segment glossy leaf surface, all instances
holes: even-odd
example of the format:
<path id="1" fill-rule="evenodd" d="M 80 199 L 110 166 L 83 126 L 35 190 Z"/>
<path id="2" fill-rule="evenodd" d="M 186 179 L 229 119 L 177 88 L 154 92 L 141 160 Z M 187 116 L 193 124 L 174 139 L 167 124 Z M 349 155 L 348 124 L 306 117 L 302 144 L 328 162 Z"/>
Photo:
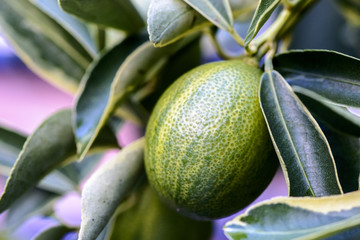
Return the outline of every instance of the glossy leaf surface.
<path id="1" fill-rule="evenodd" d="M 246 212 L 226 224 L 224 228 L 225 233 L 231 240 L 258 240 L 262 239 L 273 240 L 286 240 L 291 239 L 296 240 L 323 239 L 335 240 L 338 239 L 356 239 L 360 238 L 360 207 L 359 202 L 360 192 L 353 192 L 347 194 L 327 197 L 315 198 L 306 197 L 302 198 L 276 198 L 255 205 Z"/>
<path id="2" fill-rule="evenodd" d="M 230 6 L 228 0 L 183 0 L 187 3 L 211 22 L 215 25 L 227 31 L 232 31 L 233 29 L 233 18 Z"/>
<path id="3" fill-rule="evenodd" d="M 201 14 L 197 12 L 181 0 L 152 0 L 149 8 L 148 17 L 148 30 L 150 37 L 150 41 L 157 47 L 161 47 L 169 44 L 179 39 L 184 36 L 208 26 L 212 24 L 204 18 Z"/>
<path id="4" fill-rule="evenodd" d="M 296 93 L 300 98 L 301 100 L 316 118 L 319 119 L 330 127 L 341 132 L 360 137 L 360 117 L 353 114 L 347 109 L 341 106 L 336 105 L 328 101 L 327 99 L 316 93 L 306 89 L 300 87 L 294 86 L 293 88 Z"/>
<path id="5" fill-rule="evenodd" d="M 119 154 L 100 167 L 91 177 L 86 184 L 83 190 L 82 197 L 82 220 L 79 238 L 79 240 L 89 240 L 96 239 L 112 216 L 114 212 L 119 205 L 128 195 L 133 188 L 143 172 L 143 166 L 144 138 L 142 138 L 122 149 Z"/>
<path id="6" fill-rule="evenodd" d="M 261 28 L 270 17 L 273 12 L 277 6 L 280 2 L 280 0 L 260 0 L 258 4 L 258 6 L 255 12 L 246 36 L 245 39 L 245 46 L 249 44 L 253 38 L 254 38 Z"/>
<path id="7" fill-rule="evenodd" d="M 120 29 L 129 32 L 135 32 L 144 27 L 144 23 L 141 17 L 134 6 L 130 0 L 112 1 L 114 0 L 104 0 L 100 1 L 94 0 L 59 0 L 61 6 L 65 11 L 78 17 L 86 21 L 104 26 L 105 27 L 110 27 Z"/>
<path id="8" fill-rule="evenodd" d="M 91 68 L 89 68 L 84 78 L 84 86 L 77 99 L 75 109 L 74 127 L 77 145 L 77 150 L 81 160 L 86 153 L 90 141 L 91 141 L 93 133 L 96 131 L 102 116 L 104 114 L 110 98 L 111 87 L 118 69 L 128 56 L 133 51 L 145 40 L 141 37 L 130 37 L 113 48 L 103 55 L 98 61 L 94 62 Z"/>
<path id="9" fill-rule="evenodd" d="M 322 196 L 336 194 L 340 194 L 342 191 L 339 182 L 333 157 L 329 146 L 325 136 L 316 122 L 307 110 L 293 92 L 290 87 L 277 71 L 265 72 L 261 80 L 260 93 L 260 99 L 261 105 L 268 127 L 286 179 L 290 196 Z"/>
<path id="10" fill-rule="evenodd" d="M 324 50 L 305 50 L 303 51 L 292 51 L 282 54 L 281 54 L 274 58 L 274 68 L 280 72 L 288 81 L 290 85 L 296 85 L 311 90 L 337 104 L 347 106 L 360 107 L 360 60 L 337 52 Z"/>
<path id="11" fill-rule="evenodd" d="M 76 147 L 71 124 L 71 110 L 64 110 L 58 112 L 50 117 L 42 123 L 26 141 L 20 154 L 13 167 L 0 200 L 0 213 L 5 210 L 16 200 L 32 188 L 36 186 L 38 182 L 54 169 L 74 159 L 75 159 Z M 116 138 L 112 135 L 105 134 L 105 137 L 99 137 L 97 143 L 93 146 L 100 149 L 112 147 L 116 147 L 117 143 Z"/>
<path id="12" fill-rule="evenodd" d="M 2 32 L 14 48 L 18 55 L 27 65 L 30 69 L 52 83 L 61 88 L 74 93 L 87 67 L 92 60 L 92 58 L 88 51 L 65 29 L 54 20 L 29 1 L 25 0 L 11 1 L 13 0 L 0 0 L 0 28 Z"/>

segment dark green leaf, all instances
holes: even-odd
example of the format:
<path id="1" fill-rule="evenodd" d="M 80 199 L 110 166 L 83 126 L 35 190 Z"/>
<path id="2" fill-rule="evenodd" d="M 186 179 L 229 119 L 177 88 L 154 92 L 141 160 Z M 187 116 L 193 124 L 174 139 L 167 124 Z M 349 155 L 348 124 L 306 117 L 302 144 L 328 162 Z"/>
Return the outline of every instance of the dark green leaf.
<path id="1" fill-rule="evenodd" d="M 12 45 L 19 56 L 31 69 L 45 79 L 62 88 L 71 92 L 75 92 L 80 81 L 87 67 L 92 60 L 91 54 L 86 50 L 80 42 L 72 36 L 69 32 L 28 0 L 0 0 L 0 28 L 2 32 Z"/>
<path id="2" fill-rule="evenodd" d="M 181 41 L 162 48 L 155 48 L 150 42 L 146 42 L 133 51 L 124 61 L 123 57 L 127 54 L 120 55 L 119 61 L 121 65 L 117 71 L 114 79 L 110 80 L 110 76 L 102 87 L 104 91 L 93 90 L 92 84 L 87 83 L 84 90 L 81 94 L 76 105 L 75 131 L 78 144 L 78 152 L 81 159 L 90 147 L 97 136 L 99 131 L 109 118 L 116 108 L 128 100 L 130 94 L 136 90 L 145 82 L 153 78 L 163 67 L 171 55 L 175 53 L 182 47 L 189 43 L 192 38 L 188 38 Z M 91 71 L 89 80 L 96 82 L 99 81 L 97 76 L 91 79 Z M 98 100 L 95 103 L 94 99 L 101 99 L 101 104 Z M 96 70 L 95 74 L 102 74 Z M 127 42 L 131 46 L 136 47 L 131 43 Z M 90 89 L 93 93 L 89 94 Z"/>
<path id="3" fill-rule="evenodd" d="M 337 175 L 334 160 L 332 156 L 331 151 L 325 136 L 314 119 L 293 92 L 290 87 L 277 71 L 265 72 L 261 80 L 260 93 L 260 100 L 262 109 L 276 150 L 285 176 L 287 181 L 290 196 L 323 196 L 327 195 L 338 194 L 342 192 Z"/>
<path id="4" fill-rule="evenodd" d="M 339 178 L 342 188 L 344 192 L 349 192 L 359 190 L 360 163 L 360 138 L 337 132 L 331 130 L 327 128 L 323 128 L 326 136 L 331 147 L 333 153 L 337 168 Z"/>
<path id="5" fill-rule="evenodd" d="M 104 0 L 100 1 L 96 0 L 59 0 L 61 6 L 65 11 L 78 17 L 86 21 L 104 26 L 105 27 L 111 27 L 123 30 L 127 32 L 134 32 L 140 30 L 145 25 L 141 17 L 134 6 L 130 0 L 112 1 L 114 0 Z"/>
<path id="6" fill-rule="evenodd" d="M 26 136 L 15 131 L 4 127 L 0 127 L 0 162 L 1 168 L 0 166 L 0 171 L 2 175 L 7 175 L 8 173 L 8 169 L 11 168 L 19 154 L 26 140 Z"/>
<path id="7" fill-rule="evenodd" d="M 321 239 L 335 240 L 356 239 L 360 239 L 360 205 L 358 200 L 360 196 L 360 192 L 353 192 L 347 194 L 327 197 L 315 198 L 303 197 L 305 198 L 277 198 L 257 204 L 251 208 L 244 214 L 227 223 L 224 228 L 225 233 L 231 240 L 258 240 L 262 239 L 271 240 L 298 240 Z"/>
<path id="8" fill-rule="evenodd" d="M 258 6 L 255 12 L 249 28 L 247 34 L 245 38 L 245 46 L 247 46 L 256 35 L 264 24 L 268 20 L 275 9 L 280 2 L 280 0 L 260 0 L 258 4 Z"/>
<path id="9" fill-rule="evenodd" d="M 71 33 L 73 37 L 77 39 L 87 50 L 93 57 L 96 57 L 98 51 L 97 50 L 89 30 L 87 26 L 83 23 L 72 16 L 66 13 L 61 9 L 57 0 L 29 0 L 31 1 L 42 10 L 50 16 L 60 25 L 70 33 Z"/>
<path id="10" fill-rule="evenodd" d="M 62 240 L 65 234 L 72 231 L 72 229 L 62 225 L 58 225 L 49 228 L 37 235 L 33 240 Z"/>
<path id="11" fill-rule="evenodd" d="M 293 89 L 297 94 L 305 105 L 311 112 L 315 118 L 320 120 L 326 124 L 330 127 L 339 131 L 352 135 L 360 137 L 360 117 L 353 114 L 345 108 L 341 106 L 336 105 L 330 102 L 325 98 L 317 94 L 316 93 L 300 87 L 294 86 Z"/>
<path id="12" fill-rule="evenodd" d="M 100 124 L 101 118 L 104 113 L 109 101 L 111 89 L 116 73 L 125 60 L 144 40 L 142 37 L 130 37 L 119 44 L 105 54 L 89 68 L 84 78 L 85 86 L 79 94 L 76 104 L 76 114 L 74 120 L 74 126 L 77 145 L 77 150 L 81 160 L 82 159 L 88 148 L 94 133 Z"/>
<path id="13" fill-rule="evenodd" d="M 347 106 L 360 107 L 360 60 L 337 52 L 324 50 L 307 50 L 303 51 L 292 51 L 279 55 L 274 58 L 274 68 L 280 72 L 288 81 L 292 85 L 296 85 L 311 90 L 337 104 Z"/>
<path id="14" fill-rule="evenodd" d="M 82 219 L 79 237 L 79 240 L 95 240 L 100 233 L 104 228 L 118 206 L 128 195 L 143 172 L 143 158 L 144 138 L 142 138 L 122 149 L 118 155 L 100 167 L 88 181 L 84 187 L 82 195 Z"/>
<path id="15" fill-rule="evenodd" d="M 8 177 L 13 166 L 21 151 L 26 140 L 25 136 L 16 132 L 12 130 L 0 127 L 0 170 L 1 174 Z M 61 171 L 55 170 L 50 174 L 45 177 L 39 184 L 39 188 L 51 191 L 57 193 L 63 193 L 72 190 L 76 187 L 74 182 L 65 175 Z"/>
<path id="16" fill-rule="evenodd" d="M 6 220 L 5 218 L 4 226 L 7 228 L 13 229 L 17 227 L 25 221 L 31 217 L 37 215 L 45 215 L 51 213 L 52 211 L 55 198 L 59 196 L 58 195 L 45 191 L 40 190 L 36 189 L 28 192 L 16 201 L 14 203 L 9 209 L 6 215 Z"/>
<path id="17" fill-rule="evenodd" d="M 209 240 L 212 232 L 212 222 L 208 221 L 199 221 L 183 216 L 167 206 L 161 201 L 151 187 L 146 183 L 139 187 L 129 200 L 119 207 L 119 214 L 116 218 L 114 226 L 109 240 L 134 240 L 132 239 L 141 240 Z"/>
<path id="18" fill-rule="evenodd" d="M 191 33 L 199 30 L 207 26 L 212 25 L 204 17 L 189 6 L 181 0 L 152 0 L 149 8 L 148 19 L 148 28 L 150 39 L 155 46 L 160 47 L 167 45 Z"/>
<path id="19" fill-rule="evenodd" d="M 37 185 L 40 180 L 53 170 L 75 158 L 76 148 L 71 123 L 71 110 L 63 110 L 51 116 L 40 125 L 31 136 L 27 139 L 19 156 L 11 172 L 0 200 L 0 213 L 5 210 L 17 199 L 29 190 Z M 117 146 L 116 138 L 113 135 L 109 136 L 105 133 L 105 136 L 97 139 L 99 140 L 94 144 L 94 150 Z"/>
<path id="20" fill-rule="evenodd" d="M 230 6 L 228 0 L 183 0 L 187 3 L 211 22 L 220 28 L 230 32 L 233 31 L 233 18 Z"/>

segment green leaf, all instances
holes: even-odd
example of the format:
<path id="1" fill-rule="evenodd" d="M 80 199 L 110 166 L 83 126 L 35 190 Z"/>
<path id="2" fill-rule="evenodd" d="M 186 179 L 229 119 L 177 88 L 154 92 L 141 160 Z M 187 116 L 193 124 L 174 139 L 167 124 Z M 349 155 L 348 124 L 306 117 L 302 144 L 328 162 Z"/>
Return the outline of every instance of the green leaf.
<path id="1" fill-rule="evenodd" d="M 245 42 L 245 46 L 249 45 L 249 44 L 253 38 L 254 38 L 261 28 L 270 17 L 273 12 L 277 6 L 280 2 L 280 0 L 260 0 L 258 4 L 258 6 L 253 16 L 251 23 L 244 41 Z"/>
<path id="2" fill-rule="evenodd" d="M 70 232 L 74 230 L 62 225 L 58 225 L 56 226 L 55 226 L 48 228 L 42 232 L 37 235 L 37 236 L 32 239 L 35 240 L 50 240 L 48 239 L 55 240 L 62 240 L 65 234 Z"/>
<path id="3" fill-rule="evenodd" d="M 211 22 L 220 28 L 230 32 L 233 31 L 233 18 L 230 6 L 228 0 L 183 0 Z"/>
<path id="4" fill-rule="evenodd" d="M 331 151 L 325 136 L 316 122 L 305 107 L 293 92 L 290 87 L 277 71 L 265 72 L 261 80 L 260 93 L 260 99 L 261 105 L 270 133 L 271 137 L 280 161 L 285 176 L 287 181 L 290 196 L 322 196 L 342 193 L 338 178 L 334 161 Z"/>
<path id="5" fill-rule="evenodd" d="M 336 130 L 352 135 L 360 137 L 360 117 L 353 114 L 347 109 L 341 106 L 336 105 L 330 102 L 325 98 L 321 96 L 316 93 L 301 87 L 295 86 L 294 85 L 293 89 L 300 98 L 305 105 L 311 112 L 315 118 L 320 120 L 328 126 Z"/>
<path id="6" fill-rule="evenodd" d="M 257 204 L 252 207 L 245 213 L 228 222 L 224 228 L 225 233 L 229 239 L 236 240 L 258 240 L 262 239 L 273 240 L 286 240 L 291 239 L 295 240 L 324 239 L 360 239 L 360 205 L 358 200 L 360 197 L 360 191 L 347 194 L 327 197 L 315 198 L 306 197 L 302 198 L 288 198 L 280 197 Z M 331 236 L 335 238 L 326 238 Z"/>
<path id="7" fill-rule="evenodd" d="M 325 134 L 332 149 L 337 168 L 339 178 L 342 188 L 344 192 L 349 192 L 359 190 L 360 160 L 360 138 L 337 132 L 330 130 L 332 129 L 322 128 Z"/>
<path id="8" fill-rule="evenodd" d="M 6 218 L 4 223 L 4 227 L 8 229 L 13 229 L 17 227 L 25 221 L 31 217 L 37 215 L 45 215 L 51 213 L 52 211 L 55 198 L 59 195 L 37 189 L 30 191 L 26 192 L 22 197 L 15 201 L 13 205 L 9 209 L 6 214 Z"/>
<path id="9" fill-rule="evenodd" d="M 181 0 L 152 0 L 149 8 L 148 17 L 148 30 L 150 37 L 150 41 L 157 47 L 162 47 L 167 45 L 189 34 L 199 30 L 207 26 L 212 25 L 204 17 L 189 6 Z"/>
<path id="10" fill-rule="evenodd" d="M 69 128 L 70 118 L 70 111 L 61 111 L 47 119 L 44 123 L 39 126 L 37 130 L 28 138 L 21 153 L 18 158 L 7 181 L 4 192 L 1 197 L 0 202 L 0 212 L 2 212 L 10 206 L 12 202 L 24 194 L 28 190 L 35 186 L 39 181 L 42 178 L 52 170 L 59 166 L 75 153 L 75 146 L 71 126 Z"/>
<path id="11" fill-rule="evenodd" d="M 92 60 L 91 54 L 85 49 L 83 45 L 79 42 L 65 29 L 53 19 L 27 0 L 19 0 L 15 1 L 9 0 L 0 0 L 0 28 L 2 32 L 12 45 L 19 56 L 28 66 L 34 72 L 55 85 L 70 92 L 75 92 L 80 81 L 87 67 Z"/>
<path id="12" fill-rule="evenodd" d="M 92 140 L 93 134 L 96 130 L 107 107 L 110 97 L 112 85 L 116 74 L 119 68 L 130 54 L 144 41 L 143 37 L 135 37 L 128 38 L 103 55 L 98 61 L 94 62 L 85 75 L 83 82 L 85 84 L 77 99 L 75 107 L 76 114 L 74 120 L 74 126 L 77 145 L 77 151 L 80 156 L 81 160 L 88 149 L 90 140 Z"/>
<path id="13" fill-rule="evenodd" d="M 93 23 L 98 24 L 105 27 L 110 27 L 123 30 L 127 32 L 134 32 L 139 30 L 145 26 L 143 20 L 130 0 L 112 1 L 114 0 L 104 0 L 100 1 L 96 0 L 59 0 L 60 5 L 62 9 L 69 13 L 74 15 L 86 21 Z"/>
<path id="14" fill-rule="evenodd" d="M 15 162 L 18 156 L 21 151 L 26 140 L 25 136 L 12 130 L 0 126 L 0 173 L 5 176 L 9 176 L 11 169 Z M 55 170 L 50 174 L 45 177 L 39 184 L 39 188 L 41 188 L 52 192 L 59 193 L 63 193 L 72 190 L 76 187 L 75 182 L 71 181 L 68 176 L 64 175 L 61 171 Z"/>
<path id="15" fill-rule="evenodd" d="M 118 206 L 128 195 L 135 185 L 143 171 L 143 151 L 145 142 L 143 137 L 142 138 L 124 148 L 116 157 L 110 160 L 99 168 L 91 177 L 85 185 L 82 194 L 82 219 L 79 237 L 79 240 L 91 240 L 96 238 L 104 228 Z"/>
<path id="16" fill-rule="evenodd" d="M 37 6 L 43 11 L 53 18 L 56 22 L 69 32 L 77 40 L 81 43 L 86 50 L 90 53 L 92 57 L 96 57 L 98 52 L 89 30 L 87 26 L 82 22 L 70 15 L 66 13 L 61 9 L 57 0 L 29 0 Z"/>
<path id="17" fill-rule="evenodd" d="M 11 172 L 6 184 L 5 189 L 0 199 L 0 213 L 5 210 L 17 199 L 23 195 L 27 191 L 36 186 L 39 181 L 54 169 L 62 165 L 67 163 L 75 158 L 76 148 L 71 123 L 71 110 L 64 110 L 56 113 L 43 122 L 26 141 L 20 154 Z M 100 134 L 98 140 L 94 145 L 94 151 L 117 146 L 116 137 Z"/>
<path id="18" fill-rule="evenodd" d="M 106 80 L 106 86 L 101 86 L 105 91 L 97 91 L 92 90 L 92 83 L 87 83 L 76 104 L 75 130 L 79 156 L 80 160 L 88 150 L 97 136 L 99 131 L 109 118 L 115 109 L 128 100 L 130 94 L 136 90 L 142 84 L 155 76 L 167 61 L 169 57 L 186 44 L 188 44 L 189 39 L 161 48 L 154 48 L 150 42 L 146 42 L 133 51 L 124 61 L 125 54 L 121 56 L 119 60 L 123 62 L 117 71 L 115 76 L 111 83 L 110 78 Z M 92 99 L 102 99 L 101 103 L 97 100 L 96 102 Z M 127 43 L 134 48 L 132 41 Z M 90 91 L 95 91 L 91 94 L 87 93 Z M 101 74 L 97 70 L 95 74 Z M 93 81 L 99 81 L 95 77 Z"/>
<path id="19" fill-rule="evenodd" d="M 2 175 L 7 175 L 8 173 L 8 168 L 9 168 L 13 165 L 23 146 L 26 140 L 26 136 L 11 129 L 0 126 L 0 162 L 1 168 L 0 166 L 0 171 Z"/>
<path id="20" fill-rule="evenodd" d="M 184 216 L 171 209 L 162 202 L 151 187 L 146 182 L 139 187 L 129 199 L 120 206 L 118 211 L 120 212 L 116 218 L 109 240 L 134 240 L 132 239 L 141 240 L 207 240 L 211 239 L 212 225 L 212 221 L 198 221 Z"/>
<path id="21" fill-rule="evenodd" d="M 310 90 L 340 105 L 347 106 L 360 107 L 360 60 L 337 52 L 324 50 L 306 50 L 302 51 L 292 51 L 279 55 L 274 58 L 274 68 L 280 72 L 288 81 L 292 85 L 299 86 Z"/>

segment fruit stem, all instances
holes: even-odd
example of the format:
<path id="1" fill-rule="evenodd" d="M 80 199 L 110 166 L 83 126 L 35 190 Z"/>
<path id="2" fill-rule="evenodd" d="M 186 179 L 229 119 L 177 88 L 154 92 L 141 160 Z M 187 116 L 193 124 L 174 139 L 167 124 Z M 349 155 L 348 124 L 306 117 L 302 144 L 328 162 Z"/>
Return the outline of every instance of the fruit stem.
<path id="1" fill-rule="evenodd" d="M 265 57 L 265 71 L 267 72 L 271 72 L 273 70 L 273 66 L 272 61 L 276 53 L 277 49 L 277 44 L 274 42 L 267 44 L 269 45 L 269 49 Z"/>
<path id="2" fill-rule="evenodd" d="M 251 49 L 251 53 L 256 53 L 256 57 L 259 59 L 265 55 L 270 48 L 271 42 L 274 42 L 279 39 L 285 36 L 289 36 L 289 30 L 294 26 L 301 15 L 315 3 L 319 0 L 300 0 L 296 2 L 292 2 L 288 1 L 283 2 L 284 6 L 283 10 L 280 13 L 277 18 L 272 24 L 264 33 L 254 40 L 249 44 L 248 49 Z M 289 45 L 289 42 L 285 41 L 285 47 Z"/>
<path id="3" fill-rule="evenodd" d="M 230 34 L 234 39 L 240 46 L 244 47 L 244 41 L 243 39 L 237 32 L 233 27 L 229 33 L 230 33 Z"/>
<path id="4" fill-rule="evenodd" d="M 262 46 L 265 42 L 274 41 L 275 41 L 278 34 L 282 29 L 283 27 L 288 21 L 291 17 L 292 13 L 292 11 L 286 8 L 284 8 L 275 21 L 264 33 L 257 38 L 252 41 L 249 46 L 250 49 L 257 49 Z"/>

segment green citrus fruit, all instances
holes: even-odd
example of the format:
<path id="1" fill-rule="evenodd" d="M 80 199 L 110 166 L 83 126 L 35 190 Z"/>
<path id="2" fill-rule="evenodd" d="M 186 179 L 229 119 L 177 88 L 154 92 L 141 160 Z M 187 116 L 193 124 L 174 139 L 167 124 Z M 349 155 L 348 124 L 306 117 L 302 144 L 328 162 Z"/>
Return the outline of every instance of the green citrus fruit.
<path id="1" fill-rule="evenodd" d="M 132 205 L 128 202 L 123 205 L 126 209 L 126 205 L 130 205 L 130 208 L 117 216 L 110 240 L 209 240 L 212 232 L 212 223 L 205 221 L 198 221 L 188 218 L 177 213 L 162 203 L 147 183 L 146 185 L 141 187 L 135 194 L 135 199 L 136 203 Z M 130 198 L 129 200 L 134 200 L 134 198 Z"/>
<path id="2" fill-rule="evenodd" d="M 264 119 L 260 108 L 258 95 L 260 78 L 262 74 L 261 70 L 240 60 L 233 60 L 206 64 L 198 67 L 185 74 L 177 80 L 166 90 L 157 103 L 149 120 L 146 132 L 145 163 L 146 170 L 150 183 L 162 199 L 183 214 L 196 218 L 207 219 L 215 219 L 230 215 L 245 207 L 255 199 L 266 187 L 273 177 L 277 167 L 277 163 Z"/>

